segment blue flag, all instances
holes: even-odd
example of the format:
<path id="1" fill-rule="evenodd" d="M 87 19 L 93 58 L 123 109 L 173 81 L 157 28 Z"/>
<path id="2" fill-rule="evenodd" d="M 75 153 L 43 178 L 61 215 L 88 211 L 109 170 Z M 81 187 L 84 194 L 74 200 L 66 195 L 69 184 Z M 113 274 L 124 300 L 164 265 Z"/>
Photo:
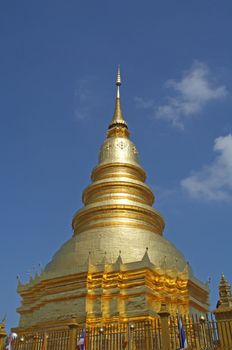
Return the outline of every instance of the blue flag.
<path id="1" fill-rule="evenodd" d="M 77 345 L 78 346 L 80 350 L 86 350 L 86 338 L 85 329 L 83 329 L 82 333 L 78 342 Z"/>
<path id="2" fill-rule="evenodd" d="M 180 350 L 188 349 L 187 348 L 187 341 L 184 330 L 181 318 L 180 317 L 179 315 L 178 318 L 178 329 L 180 344 Z"/>

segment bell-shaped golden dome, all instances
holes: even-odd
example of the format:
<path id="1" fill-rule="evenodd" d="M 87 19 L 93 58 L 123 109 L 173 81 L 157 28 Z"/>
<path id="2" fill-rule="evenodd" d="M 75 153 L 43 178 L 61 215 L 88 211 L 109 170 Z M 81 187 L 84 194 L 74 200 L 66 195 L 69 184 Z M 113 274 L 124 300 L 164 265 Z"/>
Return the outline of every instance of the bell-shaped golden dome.
<path id="1" fill-rule="evenodd" d="M 93 169 L 91 178 L 93 182 L 83 191 L 83 207 L 74 216 L 72 224 L 74 233 L 72 238 L 61 247 L 47 266 L 45 272 L 57 275 L 86 270 L 86 264 L 90 253 L 94 264 L 100 264 L 105 256 L 110 264 L 116 260 L 120 250 L 124 263 L 140 261 L 146 249 L 149 248 L 149 255 L 152 263 L 158 266 L 165 260 L 167 267 L 177 267 L 179 271 L 183 271 L 186 266 L 186 262 L 181 252 L 176 249 L 174 245 L 163 237 L 164 221 L 159 212 L 153 208 L 154 196 L 149 186 L 145 184 L 146 174 L 139 162 L 138 150 L 129 137 L 128 126 L 123 116 L 119 88 L 121 84 L 120 70 L 118 70 L 117 79 L 117 92 L 114 116 L 109 126 L 106 139 L 101 147 L 97 166 Z"/>
<path id="2" fill-rule="evenodd" d="M 145 182 L 146 176 L 144 169 L 140 165 L 137 148 L 130 140 L 128 126 L 122 114 L 119 88 L 121 84 L 120 70 L 117 79 L 117 92 L 114 116 L 109 126 L 106 139 L 101 147 L 97 166 L 92 170 L 91 183 L 83 192 L 83 207 L 75 214 L 72 222 L 73 230 L 73 236 L 59 249 L 40 276 L 37 275 L 24 285 L 19 283 L 18 290 L 22 298 L 22 304 L 18 311 L 21 315 L 20 320 L 20 330 L 37 325 L 38 328 L 64 326 L 64 322 L 74 318 L 80 323 L 125 320 L 131 317 L 149 317 L 159 311 L 162 302 L 166 302 L 169 306 L 172 314 L 188 312 L 195 310 L 203 312 L 208 310 L 208 288 L 194 277 L 190 268 L 183 255 L 173 244 L 163 237 L 164 221 L 159 212 L 153 208 L 154 198 L 153 192 Z"/>

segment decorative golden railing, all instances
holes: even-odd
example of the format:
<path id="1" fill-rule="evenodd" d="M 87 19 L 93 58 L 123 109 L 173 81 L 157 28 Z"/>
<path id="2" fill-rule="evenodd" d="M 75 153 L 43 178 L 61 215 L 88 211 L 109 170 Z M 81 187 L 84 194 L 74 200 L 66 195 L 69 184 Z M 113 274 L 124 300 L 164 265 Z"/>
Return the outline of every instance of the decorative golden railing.
<path id="1" fill-rule="evenodd" d="M 108 323 L 92 326 L 88 325 L 86 326 L 78 324 L 74 320 L 66 330 L 61 330 L 41 332 L 30 334 L 19 334 L 12 344 L 12 350 L 74 350 L 78 349 L 77 344 L 81 336 L 83 329 L 85 329 L 86 339 L 86 350 L 176 350 L 180 348 L 180 344 L 178 330 L 178 318 L 174 316 L 169 317 L 169 313 L 161 312 L 159 317 L 147 320 L 123 322 Z M 188 350 L 232 350 L 232 321 L 228 320 L 220 321 L 216 321 L 213 315 L 207 316 L 183 316 L 182 321 L 188 344 Z"/>
<path id="2" fill-rule="evenodd" d="M 68 344 L 69 346 L 69 330 L 65 331 L 54 331 L 43 333 L 30 334 L 24 335 L 18 335 L 18 336 L 13 342 L 12 346 L 12 350 L 49 350 L 47 349 L 53 350 L 51 349 L 58 350 L 64 350 L 69 349 Z"/>
<path id="3" fill-rule="evenodd" d="M 154 319 L 154 320 L 131 322 L 119 324 L 110 324 L 100 327 L 86 328 L 86 346 L 88 350 L 101 350 L 142 349 L 161 349 L 161 330 L 160 323 L 158 319 Z"/>

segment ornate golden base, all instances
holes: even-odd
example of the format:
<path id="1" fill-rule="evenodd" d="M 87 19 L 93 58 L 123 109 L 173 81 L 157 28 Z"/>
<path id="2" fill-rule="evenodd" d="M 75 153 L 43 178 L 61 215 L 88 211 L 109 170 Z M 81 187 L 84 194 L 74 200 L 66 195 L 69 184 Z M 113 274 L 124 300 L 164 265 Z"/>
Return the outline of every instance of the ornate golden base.
<path id="1" fill-rule="evenodd" d="M 193 313 L 206 313 L 208 309 L 208 289 L 197 280 L 193 281 L 189 275 L 187 267 L 182 273 L 175 270 L 167 270 L 155 267 L 149 259 L 147 250 L 142 260 L 134 263 L 123 264 L 120 255 L 116 263 L 97 266 L 89 264 L 87 272 L 49 279 L 43 279 L 32 281 L 28 284 L 19 286 L 18 290 L 22 298 L 22 305 L 18 310 L 21 316 L 19 325 L 20 329 L 51 329 L 66 325 L 74 318 L 79 323 L 86 323 L 91 325 L 110 322 L 126 322 L 130 320 L 142 320 L 157 316 L 163 302 L 167 304 L 170 313 L 174 315 L 178 312 L 182 314 Z"/>

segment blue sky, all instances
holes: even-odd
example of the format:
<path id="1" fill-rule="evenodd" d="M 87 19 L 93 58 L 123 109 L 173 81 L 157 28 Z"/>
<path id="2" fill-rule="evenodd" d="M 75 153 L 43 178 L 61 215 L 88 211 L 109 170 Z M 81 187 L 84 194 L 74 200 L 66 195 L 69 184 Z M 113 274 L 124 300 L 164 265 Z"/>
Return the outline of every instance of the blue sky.
<path id="1" fill-rule="evenodd" d="M 232 183 L 232 128 L 231 123 L 232 97 L 231 1 L 198 0 L 154 1 L 80 1 L 76 0 L 22 1 L 0 2 L 0 41 L 1 45 L 0 64 L 0 154 L 1 164 L 0 187 L 1 231 L 0 262 L 1 270 L 0 317 L 7 312 L 7 327 L 17 325 L 18 319 L 15 310 L 20 303 L 16 291 L 16 276 L 20 275 L 24 281 L 39 268 L 39 264 L 45 265 L 61 244 L 71 236 L 71 220 L 74 213 L 81 205 L 81 192 L 89 183 L 90 171 L 96 165 L 98 150 L 105 137 L 106 129 L 113 113 L 115 90 L 114 84 L 117 64 L 121 65 L 123 83 L 122 90 L 123 111 L 131 131 L 132 137 L 139 149 L 141 161 L 148 175 L 148 182 L 156 194 L 156 206 L 162 213 L 166 221 L 165 235 L 181 249 L 192 266 L 196 276 L 205 282 L 211 275 L 212 309 L 216 304 L 218 283 L 222 270 L 231 283 Z"/>

